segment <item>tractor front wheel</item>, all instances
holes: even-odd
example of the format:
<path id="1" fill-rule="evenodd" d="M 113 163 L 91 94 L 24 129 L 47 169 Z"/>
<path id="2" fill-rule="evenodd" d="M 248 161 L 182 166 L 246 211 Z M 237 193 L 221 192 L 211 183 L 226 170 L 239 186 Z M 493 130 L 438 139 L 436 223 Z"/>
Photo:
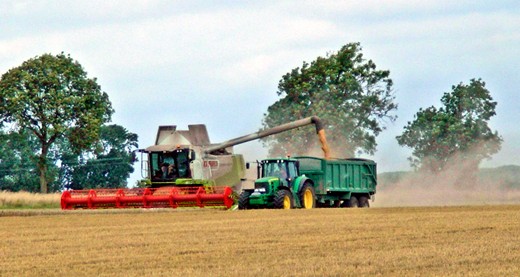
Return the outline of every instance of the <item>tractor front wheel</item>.
<path id="1" fill-rule="evenodd" d="M 274 207 L 277 209 L 292 209 L 294 205 L 293 202 L 293 198 L 291 192 L 287 190 L 283 189 L 277 192 L 275 197 L 274 200 Z"/>
<path id="2" fill-rule="evenodd" d="M 243 191 L 239 196 L 238 201 L 238 208 L 241 210 L 250 209 L 249 200 L 249 196 L 250 198 L 251 193 L 247 191 Z"/>

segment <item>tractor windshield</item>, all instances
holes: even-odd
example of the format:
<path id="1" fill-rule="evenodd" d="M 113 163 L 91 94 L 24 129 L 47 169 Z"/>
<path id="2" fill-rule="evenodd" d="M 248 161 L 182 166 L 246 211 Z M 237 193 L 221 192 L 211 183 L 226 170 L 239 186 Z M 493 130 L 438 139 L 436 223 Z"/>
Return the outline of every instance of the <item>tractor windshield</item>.
<path id="1" fill-rule="evenodd" d="M 263 177 L 277 177 L 281 179 L 286 179 L 290 177 L 288 174 L 287 165 L 286 161 L 280 160 L 276 160 L 278 161 L 269 161 L 264 163 L 262 167 L 263 167 Z"/>
<path id="2" fill-rule="evenodd" d="M 194 158 L 194 154 L 192 150 L 186 149 L 178 149 L 171 152 L 152 152 L 150 155 L 150 163 L 152 175 L 152 181 L 173 181 L 178 178 L 191 178 L 191 174 L 189 166 L 190 161 Z"/>

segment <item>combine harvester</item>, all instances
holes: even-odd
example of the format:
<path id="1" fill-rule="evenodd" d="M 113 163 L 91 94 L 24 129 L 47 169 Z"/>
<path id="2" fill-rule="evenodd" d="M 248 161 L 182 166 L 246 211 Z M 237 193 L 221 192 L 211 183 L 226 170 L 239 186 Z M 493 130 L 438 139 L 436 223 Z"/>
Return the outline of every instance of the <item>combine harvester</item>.
<path id="1" fill-rule="evenodd" d="M 215 206 L 229 208 L 234 204 L 233 195 L 235 190 L 239 193 L 245 176 L 245 163 L 242 154 L 233 154 L 233 146 L 314 123 L 326 158 L 330 157 L 322 123 L 317 116 L 313 116 L 240 137 L 216 144 L 211 145 L 205 124 L 188 125 L 188 130 L 177 130 L 175 125 L 171 126 L 159 126 L 156 138 L 155 145 L 139 150 L 141 154 L 141 168 L 142 174 L 145 179 L 141 181 L 143 188 L 74 190 L 63 192 L 61 199 L 61 209 L 127 208 L 200 207 Z"/>

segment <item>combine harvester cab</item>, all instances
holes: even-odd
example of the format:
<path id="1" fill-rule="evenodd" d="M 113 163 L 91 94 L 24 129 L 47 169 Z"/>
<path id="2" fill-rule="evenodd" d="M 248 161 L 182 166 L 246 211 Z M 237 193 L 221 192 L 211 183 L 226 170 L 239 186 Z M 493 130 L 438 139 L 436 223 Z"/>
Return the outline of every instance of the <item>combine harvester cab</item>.
<path id="1" fill-rule="evenodd" d="M 62 209 L 93 208 L 110 208 L 201 207 L 215 206 L 230 208 L 234 201 L 234 192 L 241 191 L 242 183 L 245 179 L 245 163 L 242 155 L 233 153 L 233 146 L 250 141 L 307 125 L 314 124 L 322 142 L 324 151 L 328 152 L 322 125 L 318 117 L 309 117 L 216 144 L 211 145 L 205 124 L 189 125 L 187 130 L 177 130 L 176 126 L 159 126 L 157 134 L 155 144 L 145 149 L 138 150 L 141 154 L 141 170 L 143 178 L 140 188 L 108 189 L 98 189 L 75 191 L 65 191 L 62 195 L 61 205 Z"/>

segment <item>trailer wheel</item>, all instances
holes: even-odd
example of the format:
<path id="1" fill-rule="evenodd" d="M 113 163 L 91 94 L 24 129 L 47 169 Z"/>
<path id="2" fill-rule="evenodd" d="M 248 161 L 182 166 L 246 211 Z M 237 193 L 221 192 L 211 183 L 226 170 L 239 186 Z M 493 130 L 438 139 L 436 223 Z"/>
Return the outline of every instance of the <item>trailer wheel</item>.
<path id="1" fill-rule="evenodd" d="M 358 207 L 363 208 L 369 208 L 370 206 L 369 202 L 369 198 L 365 196 L 361 196 L 359 199 L 358 203 Z"/>
<path id="2" fill-rule="evenodd" d="M 357 208 L 358 206 L 358 200 L 355 196 L 351 196 L 351 198 L 347 200 L 346 200 L 342 203 L 341 207 L 353 208 Z"/>
<path id="3" fill-rule="evenodd" d="M 238 201 L 238 208 L 241 210 L 250 209 L 249 200 L 249 196 L 250 198 L 251 193 L 247 191 L 243 191 L 239 196 Z"/>
<path id="4" fill-rule="evenodd" d="M 278 209 L 292 209 L 294 205 L 293 202 L 293 198 L 291 192 L 287 190 L 283 189 L 278 191 L 274 199 L 274 207 Z"/>
<path id="5" fill-rule="evenodd" d="M 315 191 L 312 185 L 306 182 L 300 191 L 300 196 L 299 194 L 300 201 L 302 208 L 307 209 L 311 209 L 315 208 L 316 204 L 315 197 Z"/>

